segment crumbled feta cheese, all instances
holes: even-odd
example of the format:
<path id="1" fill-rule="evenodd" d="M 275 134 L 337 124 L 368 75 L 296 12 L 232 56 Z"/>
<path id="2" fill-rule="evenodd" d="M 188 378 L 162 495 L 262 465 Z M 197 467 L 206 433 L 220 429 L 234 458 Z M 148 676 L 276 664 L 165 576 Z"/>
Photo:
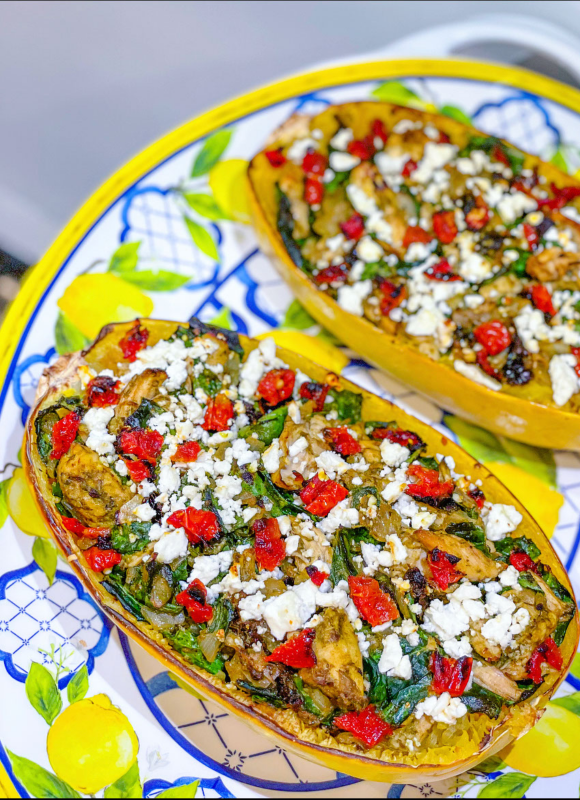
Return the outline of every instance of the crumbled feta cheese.
<path id="1" fill-rule="evenodd" d="M 371 263 L 379 261 L 382 257 L 384 253 L 383 248 L 369 236 L 363 236 L 356 245 L 356 252 L 359 258 L 366 263 Z"/>
<path id="2" fill-rule="evenodd" d="M 482 514 L 485 523 L 486 531 L 486 537 L 491 541 L 498 541 L 504 538 L 509 533 L 515 530 L 522 520 L 522 514 L 516 510 L 514 506 L 505 504 L 494 504 L 488 508 L 484 507 Z"/>
<path id="3" fill-rule="evenodd" d="M 436 514 L 431 512 L 425 511 L 420 511 L 413 515 L 411 523 L 411 527 L 416 530 L 423 529 L 429 529 L 430 525 L 434 522 L 437 516 Z"/>
<path id="4" fill-rule="evenodd" d="M 367 194 L 364 190 L 354 183 L 349 183 L 346 188 L 346 192 L 349 200 L 357 212 L 366 217 L 370 215 L 374 212 L 378 211 L 377 205 L 373 197 Z"/>
<path id="5" fill-rule="evenodd" d="M 537 201 L 523 192 L 516 191 L 512 193 L 505 193 L 497 204 L 497 209 L 505 224 L 511 224 L 520 217 L 537 209 Z"/>
<path id="6" fill-rule="evenodd" d="M 345 172 L 350 171 L 360 163 L 360 158 L 357 157 L 346 152 L 331 152 L 329 159 L 329 167 L 336 172 Z"/>
<path id="7" fill-rule="evenodd" d="M 468 638 L 464 635 L 460 640 L 454 639 L 442 642 L 442 647 L 447 655 L 455 659 L 459 659 L 465 656 L 470 656 L 472 653 L 472 648 Z"/>
<path id="8" fill-rule="evenodd" d="M 347 149 L 349 143 L 353 140 L 354 136 L 352 129 L 343 127 L 338 130 L 330 140 L 329 144 L 334 150 L 343 151 Z"/>
<path id="9" fill-rule="evenodd" d="M 307 152 L 311 149 L 316 150 L 318 147 L 318 143 L 312 138 L 306 137 L 301 139 L 297 139 L 289 146 L 287 153 L 287 158 L 294 163 L 301 165 Z"/>
<path id="10" fill-rule="evenodd" d="M 161 493 L 170 494 L 175 493 L 180 486 L 181 480 L 179 470 L 169 465 L 160 466 L 158 488 Z"/>
<path id="11" fill-rule="evenodd" d="M 417 705 L 414 713 L 417 719 L 421 719 L 424 716 L 430 716 L 434 721 L 449 725 L 453 724 L 467 713 L 467 708 L 460 698 L 452 698 L 447 691 L 440 695 L 431 695 Z"/>
<path id="12" fill-rule="evenodd" d="M 549 373 L 552 385 L 554 403 L 560 407 L 564 406 L 572 397 L 580 391 L 580 381 L 575 371 L 576 359 L 573 354 L 562 354 L 560 355 L 555 355 L 551 358 L 549 366 Z"/>
<path id="13" fill-rule="evenodd" d="M 350 528 L 355 527 L 359 524 L 359 513 L 357 509 L 348 507 L 349 498 L 345 498 L 335 506 L 325 518 L 318 523 L 317 527 L 325 534 L 332 534 L 340 527 Z"/>
<path id="14" fill-rule="evenodd" d="M 154 546 L 154 550 L 157 554 L 157 560 L 161 563 L 169 563 L 176 558 L 186 556 L 188 547 L 188 539 L 183 529 L 179 528 L 165 533 L 156 542 Z"/>
<path id="15" fill-rule="evenodd" d="M 262 461 L 266 470 L 271 474 L 275 473 L 280 467 L 280 462 L 281 452 L 279 444 L 279 439 L 274 439 L 262 455 Z"/>
<path id="16" fill-rule="evenodd" d="M 437 143 L 429 141 L 425 146 L 423 156 L 412 176 L 414 181 L 419 184 L 427 185 L 430 181 L 435 171 L 445 166 L 453 159 L 459 149 L 454 145 L 446 143 Z"/>
<path id="17" fill-rule="evenodd" d="M 114 415 L 114 409 L 111 407 L 93 407 L 88 410 L 83 417 L 82 422 L 87 428 L 89 432 L 85 445 L 100 455 L 114 453 L 114 448 L 115 436 L 109 433 L 107 428 L 108 424 Z"/>
<path id="18" fill-rule="evenodd" d="M 265 602 L 265 597 L 261 591 L 259 591 L 254 594 L 241 598 L 238 604 L 238 608 L 240 615 L 241 621 L 257 620 L 262 619 Z"/>
<path id="19" fill-rule="evenodd" d="M 489 389 L 495 391 L 499 391 L 501 388 L 501 383 L 485 373 L 477 366 L 473 364 L 469 364 L 461 360 L 457 359 L 454 362 L 454 369 L 459 373 L 470 380 L 480 384 Z"/>
<path id="20" fill-rule="evenodd" d="M 391 467 L 398 467 L 409 457 L 410 453 L 409 449 L 395 442 L 391 442 L 387 439 L 384 439 L 381 443 L 380 447 L 381 457 L 384 463 Z"/>
<path id="21" fill-rule="evenodd" d="M 501 573 L 499 577 L 499 581 L 502 587 L 518 588 L 519 584 L 519 572 L 513 566 L 509 565 L 504 572 Z"/>
<path id="22" fill-rule="evenodd" d="M 403 656 L 401 645 L 397 634 L 393 633 L 385 638 L 383 642 L 383 650 L 378 665 L 379 672 L 395 677 L 407 680 L 412 677 L 412 670 L 409 656 Z"/>
<path id="23" fill-rule="evenodd" d="M 233 550 L 228 550 L 212 555 L 201 555 L 196 557 L 188 580 L 188 584 L 197 579 L 206 585 L 215 579 L 221 573 L 229 570 L 233 560 Z"/>
<path id="24" fill-rule="evenodd" d="M 337 300 L 339 305 L 345 310 L 358 316 L 362 316 L 364 312 L 362 302 L 372 291 L 373 287 L 372 280 L 368 279 L 360 282 L 352 286 L 346 285 L 339 288 Z"/>

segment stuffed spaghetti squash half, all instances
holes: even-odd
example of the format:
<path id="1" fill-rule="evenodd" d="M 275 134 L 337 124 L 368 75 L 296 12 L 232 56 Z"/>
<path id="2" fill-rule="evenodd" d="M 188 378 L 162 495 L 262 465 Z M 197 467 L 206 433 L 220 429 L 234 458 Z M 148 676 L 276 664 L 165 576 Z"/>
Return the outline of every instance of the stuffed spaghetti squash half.
<path id="1" fill-rule="evenodd" d="M 383 103 L 363 102 L 330 107 L 315 117 L 297 114 L 272 134 L 270 144 L 252 160 L 249 168 L 250 194 L 256 226 L 263 246 L 293 290 L 316 319 L 364 357 L 435 400 L 440 405 L 494 431 L 542 447 L 580 449 L 580 183 L 549 164 L 448 117 Z"/>
<path id="2" fill-rule="evenodd" d="M 259 342 L 191 320 L 189 324 L 150 320 L 107 326 L 88 350 L 62 358 L 42 376 L 39 403 L 27 423 L 26 472 L 51 533 L 93 597 L 116 624 L 195 689 L 260 728 L 282 746 L 339 771 L 370 780 L 400 781 L 451 776 L 469 768 L 529 729 L 564 676 L 576 649 L 578 630 L 575 601 L 565 571 L 537 524 L 497 479 L 442 434 L 299 355 L 276 348 L 272 339 Z"/>

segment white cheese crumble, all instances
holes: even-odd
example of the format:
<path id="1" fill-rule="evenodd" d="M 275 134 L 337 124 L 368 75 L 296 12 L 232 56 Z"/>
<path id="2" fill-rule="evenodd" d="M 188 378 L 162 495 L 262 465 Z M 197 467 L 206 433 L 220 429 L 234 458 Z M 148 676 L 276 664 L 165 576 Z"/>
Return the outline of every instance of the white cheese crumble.
<path id="1" fill-rule="evenodd" d="M 460 698 L 452 698 L 448 692 L 445 692 L 439 696 L 435 695 L 431 695 L 417 705 L 414 713 L 417 719 L 421 719 L 424 716 L 430 716 L 434 721 L 449 725 L 453 724 L 467 713 L 467 708 Z"/>
<path id="2" fill-rule="evenodd" d="M 572 397 L 580 391 L 580 380 L 575 370 L 576 363 L 576 357 L 572 354 L 562 354 L 552 356 L 549 365 L 549 373 L 552 385 L 554 403 L 560 407 L 564 406 Z"/>
<path id="3" fill-rule="evenodd" d="M 362 301 L 372 292 L 373 286 L 371 279 L 359 282 L 353 286 L 343 286 L 338 289 L 338 304 L 345 310 L 358 316 L 363 316 L 364 311 Z"/>
<path id="4" fill-rule="evenodd" d="M 383 650 L 378 665 L 378 669 L 380 673 L 406 680 L 412 678 L 412 669 L 409 656 L 403 654 L 398 634 L 394 633 L 385 638 L 383 642 Z"/>
<path id="5" fill-rule="evenodd" d="M 88 410 L 83 417 L 82 422 L 89 430 L 89 434 L 85 445 L 100 455 L 104 455 L 114 453 L 114 448 L 115 436 L 109 433 L 107 428 L 108 424 L 114 415 L 114 409 L 111 407 L 93 407 Z"/>
<path id="6" fill-rule="evenodd" d="M 491 541 L 498 541 L 505 538 L 506 535 L 516 529 L 522 520 L 522 515 L 514 506 L 505 504 L 491 504 L 490 507 L 484 507 L 482 514 L 485 523 L 486 533 L 486 537 Z"/>
<path id="7" fill-rule="evenodd" d="M 469 364 L 461 360 L 457 359 L 454 362 L 454 369 L 466 378 L 494 391 L 499 391 L 501 388 L 501 383 L 485 373 L 477 366 L 473 364 Z"/>

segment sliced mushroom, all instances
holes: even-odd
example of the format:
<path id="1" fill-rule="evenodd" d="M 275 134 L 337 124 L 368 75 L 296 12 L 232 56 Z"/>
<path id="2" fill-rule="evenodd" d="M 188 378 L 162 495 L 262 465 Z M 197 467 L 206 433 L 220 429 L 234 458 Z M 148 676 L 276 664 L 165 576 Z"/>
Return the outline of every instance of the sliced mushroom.
<path id="1" fill-rule="evenodd" d="M 505 568 L 503 564 L 493 561 L 473 545 L 457 536 L 432 532 L 420 529 L 415 535 L 416 539 L 430 551 L 436 548 L 457 557 L 461 560 L 456 569 L 461 572 L 471 581 L 482 581 L 496 578 Z"/>
<path id="2" fill-rule="evenodd" d="M 516 683 L 508 677 L 498 668 L 492 666 L 477 664 L 473 670 L 473 679 L 475 683 L 492 692 L 511 701 L 518 701 L 522 693 Z"/>
<path id="3" fill-rule="evenodd" d="M 109 430 L 114 434 L 119 433 L 127 418 L 138 409 L 143 399 L 153 399 L 158 393 L 160 387 L 167 378 L 166 372 L 160 369 L 147 369 L 135 376 L 127 383 L 120 396 L 119 401 L 115 408 L 115 414 L 109 425 Z"/>
<path id="4" fill-rule="evenodd" d="M 566 252 L 562 249 L 557 247 L 547 249 L 536 255 L 532 255 L 528 260 L 526 266 L 526 271 L 531 277 L 543 282 L 560 280 L 569 270 L 577 270 L 580 265 L 580 257 L 577 253 Z"/>

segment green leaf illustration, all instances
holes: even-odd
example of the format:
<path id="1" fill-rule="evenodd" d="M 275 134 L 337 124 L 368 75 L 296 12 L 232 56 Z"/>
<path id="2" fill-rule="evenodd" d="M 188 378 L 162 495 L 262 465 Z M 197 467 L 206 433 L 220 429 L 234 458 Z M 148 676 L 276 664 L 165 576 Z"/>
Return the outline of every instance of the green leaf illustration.
<path id="1" fill-rule="evenodd" d="M 460 443 L 468 453 L 481 462 L 488 462 L 511 463 L 532 474 L 552 487 L 557 489 L 555 460 L 552 452 L 514 441 L 502 436 L 497 436 L 492 433 L 448 414 L 445 419 L 445 423 L 458 437 Z"/>
<path id="2" fill-rule="evenodd" d="M 229 330 L 234 330 L 235 328 L 229 307 L 223 307 L 217 315 L 212 319 L 211 319 L 209 324 Z"/>
<path id="3" fill-rule="evenodd" d="M 54 332 L 56 349 L 59 355 L 63 355 L 83 349 L 89 340 L 61 311 L 57 318 Z"/>
<path id="4" fill-rule="evenodd" d="M 134 271 L 138 262 L 138 252 L 141 242 L 130 242 L 122 243 L 113 254 L 109 263 L 108 270 L 116 274 L 126 276 L 123 274 Z"/>
<path id="5" fill-rule="evenodd" d="M 197 213 L 202 216 L 211 220 L 230 219 L 222 210 L 211 195 L 200 193 L 184 193 L 184 198 L 190 207 Z"/>
<path id="6" fill-rule="evenodd" d="M 3 526 L 8 517 L 7 493 L 9 484 L 12 478 L 8 478 L 0 482 L 0 528 Z"/>
<path id="7" fill-rule="evenodd" d="M 517 772 L 510 772 L 485 785 L 478 794 L 478 798 L 523 798 L 525 793 L 536 780 L 536 777 L 530 776 Z"/>
<path id="8" fill-rule="evenodd" d="M 471 118 L 461 109 L 457 107 L 449 105 L 443 105 L 439 110 L 440 113 L 449 117 L 457 121 L 467 125 L 473 125 Z"/>
<path id="9" fill-rule="evenodd" d="M 25 758 L 18 756 L 7 750 L 15 776 L 25 787 L 33 798 L 81 798 L 80 794 L 73 789 L 70 785 L 39 765 Z"/>
<path id="10" fill-rule="evenodd" d="M 49 670 L 45 667 L 37 662 L 32 662 L 25 684 L 25 690 L 28 698 L 32 706 L 43 718 L 50 726 L 60 712 L 62 707 L 62 699 L 55 680 Z"/>
<path id="11" fill-rule="evenodd" d="M 184 216 L 185 223 L 196 246 L 205 254 L 216 261 L 219 261 L 219 257 L 216 245 L 210 233 L 202 226 L 191 219 Z"/>
<path id="12" fill-rule="evenodd" d="M 192 178 L 198 177 L 205 174 L 217 163 L 229 144 L 232 135 L 232 131 L 222 129 L 210 136 L 205 142 L 197 156 L 194 163 L 191 174 Z"/>
<path id="13" fill-rule="evenodd" d="M 199 784 L 199 780 L 195 782 L 181 786 L 172 787 L 164 791 L 157 795 L 157 798 L 195 798 Z"/>
<path id="14" fill-rule="evenodd" d="M 389 102 L 399 105 L 423 108 L 425 105 L 424 101 L 414 92 L 399 81 L 388 81 L 381 84 L 373 90 L 371 94 L 378 99 L 382 101 Z"/>
<path id="15" fill-rule="evenodd" d="M 83 665 L 73 676 L 67 686 L 67 697 L 70 704 L 72 704 L 83 699 L 88 691 L 89 685 L 89 681 L 88 670 L 86 664 Z"/>
<path id="16" fill-rule="evenodd" d="M 49 540 L 40 537 L 36 537 L 32 549 L 32 555 L 36 563 L 46 576 L 51 586 L 53 583 L 56 571 L 57 563 L 57 551 L 55 545 Z"/>
<path id="17" fill-rule="evenodd" d="M 318 324 L 316 321 L 300 303 L 299 301 L 293 300 L 288 307 L 283 320 L 280 325 L 281 328 L 288 328 L 296 330 L 305 330 Z"/>
<path id="18" fill-rule="evenodd" d="M 560 697 L 552 700 L 551 702 L 568 710 L 575 714 L 580 716 L 580 692 L 575 692 L 564 697 Z"/>
<path id="19" fill-rule="evenodd" d="M 191 280 L 191 276 L 181 274 L 164 270 L 155 271 L 147 270 L 136 270 L 134 272 L 123 274 L 123 279 L 145 291 L 173 291 L 183 286 Z"/>
<path id="20" fill-rule="evenodd" d="M 558 148 L 550 160 L 550 163 L 557 167 L 559 169 L 567 173 L 569 172 L 569 166 L 565 157 L 563 150 L 560 148 Z"/>
<path id="21" fill-rule="evenodd" d="M 137 759 L 127 772 L 113 784 L 104 790 L 104 798 L 142 798 L 143 792 L 139 771 Z"/>
<path id="22" fill-rule="evenodd" d="M 500 771 L 506 768 L 506 764 L 499 756 L 495 755 L 489 758 L 485 761 L 477 766 L 476 769 L 487 774 Z"/>

